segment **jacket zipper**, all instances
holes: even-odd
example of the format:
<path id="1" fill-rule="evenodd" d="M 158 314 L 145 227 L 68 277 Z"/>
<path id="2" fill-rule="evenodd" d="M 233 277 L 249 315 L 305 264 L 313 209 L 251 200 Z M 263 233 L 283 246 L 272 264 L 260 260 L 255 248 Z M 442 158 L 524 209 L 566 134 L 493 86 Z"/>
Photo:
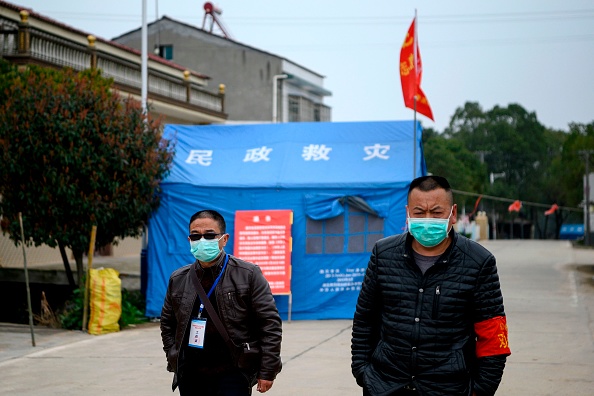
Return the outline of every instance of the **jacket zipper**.
<path id="1" fill-rule="evenodd" d="M 439 306 L 439 302 L 441 293 L 440 287 L 441 286 L 437 285 L 435 291 L 435 295 L 433 301 L 433 308 L 432 317 L 433 319 L 437 319 Z"/>

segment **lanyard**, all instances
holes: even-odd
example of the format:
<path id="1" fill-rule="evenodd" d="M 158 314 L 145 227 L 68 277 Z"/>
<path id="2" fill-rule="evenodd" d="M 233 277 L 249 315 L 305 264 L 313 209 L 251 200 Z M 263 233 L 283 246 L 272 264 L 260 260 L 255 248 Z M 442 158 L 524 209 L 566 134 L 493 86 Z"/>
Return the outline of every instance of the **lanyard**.
<path id="1" fill-rule="evenodd" d="M 222 276 L 226 267 L 229 257 L 230 256 L 226 255 L 223 267 L 220 272 L 220 273 L 207 294 L 207 296 L 209 299 L 211 295 L 216 287 Z M 205 305 L 201 302 L 199 309 L 198 316 L 198 318 L 201 318 L 201 316 L 204 306 Z"/>

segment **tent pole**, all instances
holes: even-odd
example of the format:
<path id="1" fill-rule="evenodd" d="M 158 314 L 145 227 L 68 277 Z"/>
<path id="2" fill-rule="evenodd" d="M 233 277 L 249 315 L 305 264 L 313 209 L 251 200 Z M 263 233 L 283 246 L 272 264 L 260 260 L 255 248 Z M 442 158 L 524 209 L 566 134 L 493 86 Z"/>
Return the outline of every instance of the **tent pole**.
<path id="1" fill-rule="evenodd" d="M 289 324 L 291 322 L 292 304 L 292 293 L 289 293 L 289 297 L 288 312 L 288 320 Z"/>

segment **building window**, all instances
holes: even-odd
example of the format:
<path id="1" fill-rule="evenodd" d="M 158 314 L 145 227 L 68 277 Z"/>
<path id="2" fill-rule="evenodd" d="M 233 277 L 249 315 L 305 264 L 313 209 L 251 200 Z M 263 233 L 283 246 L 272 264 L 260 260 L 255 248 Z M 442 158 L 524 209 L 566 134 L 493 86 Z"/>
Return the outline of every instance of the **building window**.
<path id="1" fill-rule="evenodd" d="M 288 118 L 289 122 L 296 122 L 300 121 L 300 111 L 299 113 L 300 105 L 300 97 L 292 95 L 289 95 L 288 99 L 288 103 L 289 111 Z"/>
<path id="2" fill-rule="evenodd" d="M 158 47 L 158 55 L 163 58 L 167 60 L 172 60 L 173 58 L 173 45 L 162 45 Z"/>
<path id="3" fill-rule="evenodd" d="M 320 109 L 319 105 L 315 105 L 314 108 L 314 121 L 318 122 L 322 120 L 321 119 Z"/>
<path id="4" fill-rule="evenodd" d="M 315 121 L 326 122 L 332 121 L 331 120 L 331 115 L 330 108 L 322 104 L 315 104 L 315 108 L 314 113 L 315 117 Z"/>
<path id="5" fill-rule="evenodd" d="M 367 213 L 347 204 L 344 204 L 345 208 L 344 214 L 330 219 L 320 220 L 314 220 L 307 217 L 306 228 L 306 254 L 337 254 L 360 253 L 370 253 L 373 249 L 375 242 L 384 237 L 384 220 L 372 214 Z"/>
<path id="6" fill-rule="evenodd" d="M 295 95 L 289 95 L 289 122 L 301 122 L 324 121 L 330 121 L 330 112 L 328 107 L 322 104 L 316 103 L 304 97 Z"/>

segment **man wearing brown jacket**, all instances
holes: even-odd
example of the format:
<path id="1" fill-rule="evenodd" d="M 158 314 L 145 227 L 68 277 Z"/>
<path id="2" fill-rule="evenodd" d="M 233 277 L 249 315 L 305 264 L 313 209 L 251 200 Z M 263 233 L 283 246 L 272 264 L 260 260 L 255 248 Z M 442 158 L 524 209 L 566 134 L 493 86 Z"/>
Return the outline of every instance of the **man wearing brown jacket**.
<path id="1" fill-rule="evenodd" d="M 228 254 L 223 250 L 229 238 L 223 216 L 213 210 L 204 210 L 196 213 L 190 218 L 189 235 L 190 250 L 196 261 L 175 271 L 171 274 L 161 316 L 161 336 L 168 363 L 168 370 L 174 373 L 172 389 L 179 387 L 180 395 L 244 396 L 251 395 L 252 386 L 257 383 L 257 390 L 262 393 L 269 390 L 282 367 L 280 355 L 282 332 L 282 324 L 268 283 L 258 267 Z M 219 330 L 198 293 L 200 284 L 228 335 L 228 340 Z M 242 351 L 248 351 L 250 356 L 259 351 L 255 358 L 246 362 L 240 357 Z"/>

